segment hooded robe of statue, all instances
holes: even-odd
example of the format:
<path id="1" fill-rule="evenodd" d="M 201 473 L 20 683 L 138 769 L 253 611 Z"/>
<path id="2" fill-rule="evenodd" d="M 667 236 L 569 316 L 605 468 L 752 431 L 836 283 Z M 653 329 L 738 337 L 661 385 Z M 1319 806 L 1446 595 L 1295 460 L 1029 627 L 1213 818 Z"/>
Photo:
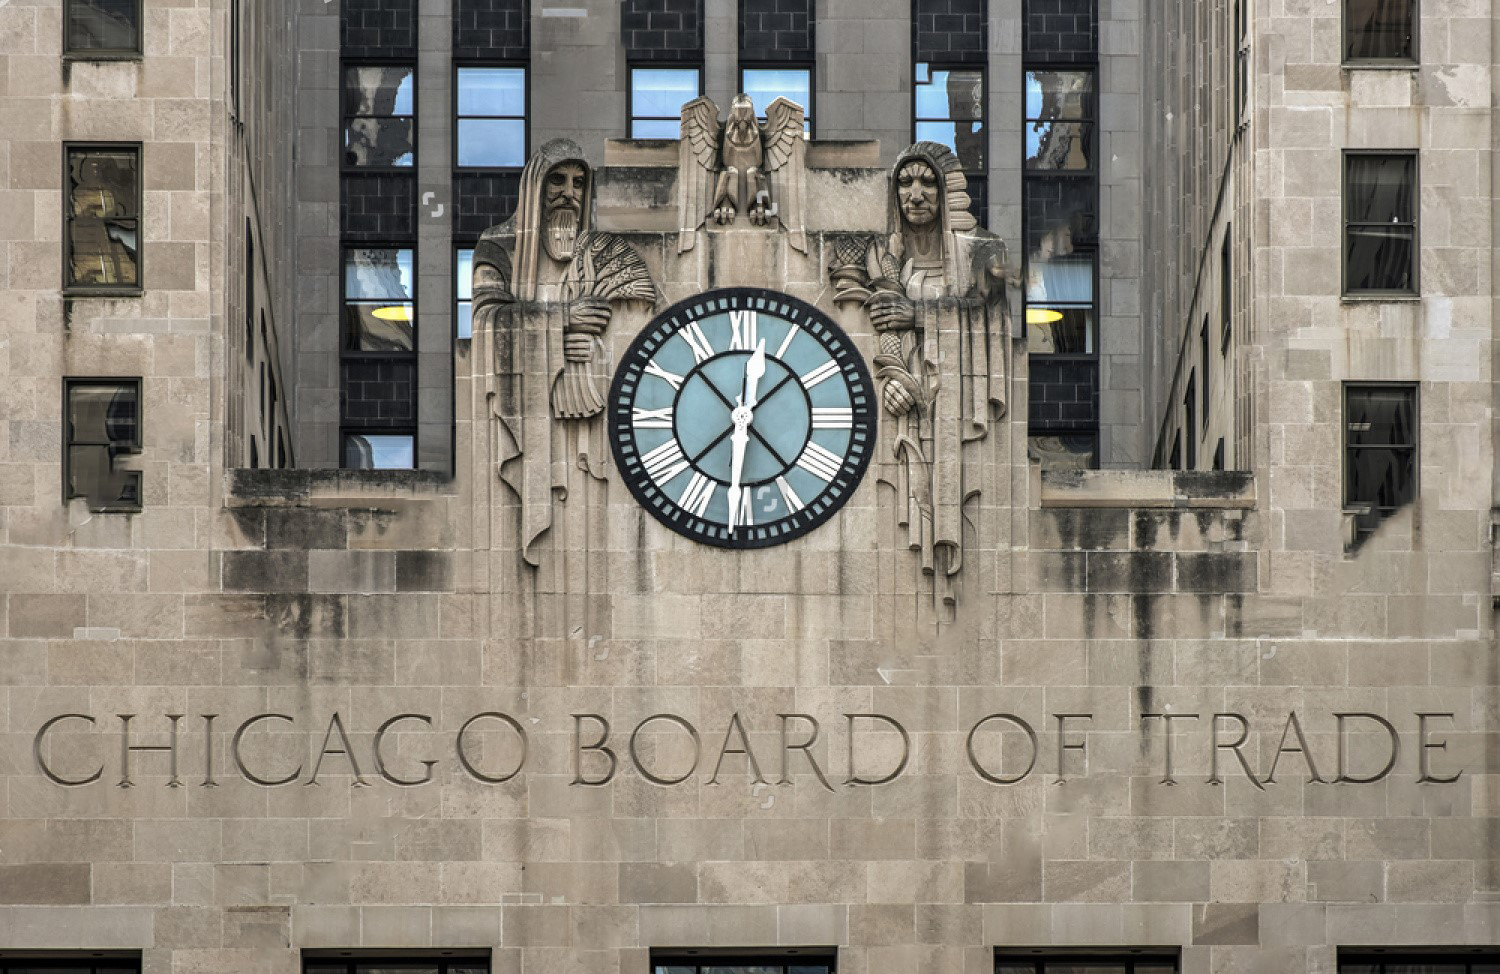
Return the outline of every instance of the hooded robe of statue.
<path id="1" fill-rule="evenodd" d="M 494 335 L 495 355 L 492 410 L 499 421 L 498 469 L 502 479 L 518 496 L 521 504 L 520 549 L 527 564 L 540 564 L 536 545 L 553 524 L 553 502 L 566 500 L 571 480 L 579 470 L 600 481 L 605 478 L 608 451 L 594 411 L 561 404 L 562 393 L 553 389 L 566 379 L 608 383 L 602 372 L 602 344 L 597 340 L 592 364 L 566 363 L 563 352 L 570 302 L 582 296 L 655 302 L 655 289 L 638 255 L 616 235 L 594 231 L 594 175 L 578 144 L 560 138 L 549 142 L 528 160 L 521 174 L 517 212 L 506 222 L 485 231 L 474 250 L 473 322 L 476 335 L 486 329 Z M 564 268 L 548 257 L 544 245 L 546 176 L 565 162 L 582 166 L 585 177 L 573 259 Z"/>
<path id="2" fill-rule="evenodd" d="M 1005 351 L 1008 310 L 1004 281 L 1005 247 L 998 237 L 979 227 L 968 209 L 967 183 L 958 160 L 945 145 L 920 141 L 902 152 L 890 174 L 889 240 L 875 242 L 868 253 L 869 283 L 875 292 L 896 289 L 915 304 L 915 328 L 882 334 L 876 363 L 878 384 L 898 383 L 917 403 L 904 415 L 885 416 L 882 479 L 895 487 L 909 547 L 920 554 L 922 572 L 933 577 L 935 601 L 940 609 L 954 605 L 954 580 L 963 567 L 965 505 L 978 496 L 982 462 L 972 445 L 987 437 L 990 424 L 1004 417 Z M 938 177 L 940 251 L 925 262 L 914 255 L 907 239 L 911 232 L 900 207 L 898 175 L 912 161 L 925 162 Z"/>

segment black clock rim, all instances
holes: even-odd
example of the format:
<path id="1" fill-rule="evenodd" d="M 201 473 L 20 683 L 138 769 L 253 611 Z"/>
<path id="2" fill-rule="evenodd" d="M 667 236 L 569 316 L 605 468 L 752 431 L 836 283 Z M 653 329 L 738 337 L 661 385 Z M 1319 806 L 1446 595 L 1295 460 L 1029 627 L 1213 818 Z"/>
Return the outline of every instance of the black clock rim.
<path id="1" fill-rule="evenodd" d="M 731 550 L 749 550 L 776 547 L 798 539 L 831 521 L 856 493 L 868 470 L 878 439 L 878 412 L 875 386 L 864 357 L 855 342 L 830 315 L 805 300 L 770 288 L 733 287 L 713 289 L 682 300 L 654 315 L 640 330 L 620 356 L 611 382 L 605 420 L 606 432 L 616 471 L 643 512 L 668 529 L 699 544 Z M 726 297 L 762 299 L 792 306 L 800 311 L 805 319 L 813 316 L 844 342 L 852 357 L 855 370 L 865 385 L 867 400 L 864 406 L 854 405 L 856 429 L 862 420 L 869 432 L 868 442 L 848 472 L 849 483 L 843 495 L 831 502 L 829 508 L 820 515 L 811 515 L 806 522 L 765 539 L 708 536 L 691 531 L 691 523 L 698 521 L 720 527 L 724 526 L 684 513 L 684 524 L 660 517 L 640 484 L 625 474 L 626 465 L 620 453 L 617 417 L 630 414 L 621 408 L 621 392 L 627 364 L 645 343 L 656 326 L 676 315 L 682 315 L 696 304 Z M 633 437 L 633 426 L 623 426 Z"/>

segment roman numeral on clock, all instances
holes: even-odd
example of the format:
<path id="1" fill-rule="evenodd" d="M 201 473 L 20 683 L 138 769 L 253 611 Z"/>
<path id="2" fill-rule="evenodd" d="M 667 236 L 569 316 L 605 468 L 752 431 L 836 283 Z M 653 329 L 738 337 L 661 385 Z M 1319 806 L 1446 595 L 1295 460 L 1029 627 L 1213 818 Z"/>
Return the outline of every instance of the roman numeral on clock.
<path id="1" fill-rule="evenodd" d="M 672 429 L 674 408 L 650 409 L 635 407 L 632 411 L 632 424 L 635 428 L 644 429 Z"/>
<path id="2" fill-rule="evenodd" d="M 646 374 L 652 375 L 665 381 L 675 390 L 680 390 L 684 381 L 684 377 L 664 369 L 653 360 L 647 364 L 644 370 Z"/>
<path id="3" fill-rule="evenodd" d="M 844 459 L 813 442 L 809 441 L 800 457 L 796 460 L 796 465 L 825 481 L 832 481 L 843 465 Z"/>
<path id="4" fill-rule="evenodd" d="M 674 478 L 689 466 L 680 445 L 674 438 L 641 456 L 641 461 L 648 475 L 658 484 L 665 484 Z"/>
<path id="5" fill-rule="evenodd" d="M 783 502 L 791 513 L 795 513 L 804 509 L 804 504 L 784 477 L 778 476 L 775 481 Z"/>
<path id="6" fill-rule="evenodd" d="M 850 429 L 853 424 L 853 408 L 841 407 L 813 407 L 812 412 L 812 425 L 814 429 Z"/>
<path id="7" fill-rule="evenodd" d="M 839 373 L 839 367 L 837 363 L 831 360 L 799 378 L 804 388 L 810 389 L 831 377 Z"/>
<path id="8" fill-rule="evenodd" d="M 692 350 L 696 363 L 700 363 L 710 358 L 715 354 L 714 350 L 696 321 L 689 321 L 679 333 Z"/>
<path id="9" fill-rule="evenodd" d="M 716 487 L 715 483 L 703 474 L 696 471 L 679 499 L 679 505 L 691 514 L 700 518 L 704 517 L 713 497 Z"/>
<path id="10" fill-rule="evenodd" d="M 730 317 L 733 334 L 730 347 L 731 350 L 753 351 L 757 347 L 758 341 L 758 311 L 730 311 Z"/>

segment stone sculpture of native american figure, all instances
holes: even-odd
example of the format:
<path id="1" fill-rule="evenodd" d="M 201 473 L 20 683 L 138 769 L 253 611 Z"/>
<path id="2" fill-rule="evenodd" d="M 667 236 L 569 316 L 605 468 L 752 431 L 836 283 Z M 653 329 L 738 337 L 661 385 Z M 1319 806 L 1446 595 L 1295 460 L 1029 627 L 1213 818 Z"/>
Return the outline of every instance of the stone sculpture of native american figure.
<path id="1" fill-rule="evenodd" d="M 804 221 L 805 169 L 804 109 L 786 98 L 777 98 L 768 106 L 766 124 L 758 124 L 752 100 L 742 93 L 734 98 L 726 121 L 720 123 L 718 106 L 705 96 L 683 105 L 680 170 L 681 176 L 679 253 L 695 246 L 697 230 L 711 219 L 719 226 L 731 226 L 743 215 L 753 226 L 774 226 L 777 220 L 788 230 L 790 243 L 798 252 L 807 253 Z"/>
<path id="2" fill-rule="evenodd" d="M 969 211 L 966 179 L 953 152 L 940 144 L 921 141 L 902 152 L 891 174 L 889 237 L 874 239 L 845 238 L 837 243 L 829 263 L 836 302 L 862 302 L 878 336 L 876 378 L 886 416 L 882 436 L 880 478 L 895 487 L 900 520 L 911 549 L 920 553 L 921 571 L 931 577 L 940 619 L 956 603 L 955 582 L 964 564 L 965 528 L 972 534 L 979 479 L 977 445 L 1005 413 L 1005 339 L 1009 335 L 1006 251 L 998 237 L 980 228 Z"/>
<path id="3" fill-rule="evenodd" d="M 510 220 L 484 232 L 472 256 L 474 331 L 491 330 L 495 346 L 495 383 L 492 406 L 500 427 L 499 474 L 522 500 L 521 549 L 526 562 L 537 565 L 534 544 L 552 525 L 552 500 L 565 498 L 576 470 L 603 481 L 609 452 L 598 426 L 611 369 L 601 338 L 612 319 L 612 303 L 636 301 L 655 306 L 658 292 L 640 255 L 619 236 L 593 229 L 593 172 L 576 143 L 561 139 L 546 143 L 522 170 L 517 211 Z"/>

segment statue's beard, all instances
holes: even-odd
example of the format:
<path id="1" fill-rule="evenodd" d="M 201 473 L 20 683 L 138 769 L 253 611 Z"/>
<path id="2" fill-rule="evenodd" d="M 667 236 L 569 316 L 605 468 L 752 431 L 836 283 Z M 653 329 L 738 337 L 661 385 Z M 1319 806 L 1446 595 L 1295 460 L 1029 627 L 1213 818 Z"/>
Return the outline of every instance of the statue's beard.
<path id="1" fill-rule="evenodd" d="M 578 235 L 579 225 L 579 215 L 577 211 L 565 206 L 559 206 L 549 214 L 543 241 L 547 254 L 555 261 L 567 261 L 572 259 Z"/>

